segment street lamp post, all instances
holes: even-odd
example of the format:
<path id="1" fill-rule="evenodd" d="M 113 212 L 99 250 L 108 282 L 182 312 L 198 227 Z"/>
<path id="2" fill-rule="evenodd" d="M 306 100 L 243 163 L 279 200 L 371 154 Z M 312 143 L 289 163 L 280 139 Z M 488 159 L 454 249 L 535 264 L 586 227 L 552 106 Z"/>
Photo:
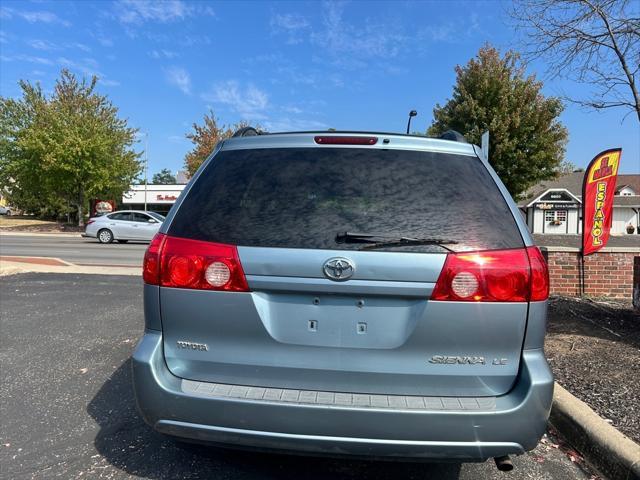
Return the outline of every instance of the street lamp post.
<path id="1" fill-rule="evenodd" d="M 415 110 L 411 110 L 409 114 L 408 122 L 406 132 L 407 136 L 408 135 L 410 131 L 411 119 L 416 116 L 417 116 L 417 111 Z"/>

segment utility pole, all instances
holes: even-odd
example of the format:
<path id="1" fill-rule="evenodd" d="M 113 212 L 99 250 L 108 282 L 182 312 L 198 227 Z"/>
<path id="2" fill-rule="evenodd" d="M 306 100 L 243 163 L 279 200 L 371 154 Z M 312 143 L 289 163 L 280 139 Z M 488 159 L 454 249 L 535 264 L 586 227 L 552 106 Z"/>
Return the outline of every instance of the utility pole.
<path id="1" fill-rule="evenodd" d="M 145 132 L 145 152 L 144 175 L 144 211 L 147 211 L 147 197 L 148 175 L 148 132 Z"/>

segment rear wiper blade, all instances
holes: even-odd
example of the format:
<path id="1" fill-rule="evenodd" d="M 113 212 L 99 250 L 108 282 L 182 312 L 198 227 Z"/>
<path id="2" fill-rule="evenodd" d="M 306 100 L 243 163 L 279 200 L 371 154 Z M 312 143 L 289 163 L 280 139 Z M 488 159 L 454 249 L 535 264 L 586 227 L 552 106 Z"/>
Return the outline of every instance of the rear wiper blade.
<path id="1" fill-rule="evenodd" d="M 454 252 L 456 251 L 446 246 L 450 244 L 456 244 L 459 242 L 444 239 L 422 238 L 404 238 L 404 237 L 394 241 L 371 243 L 360 248 L 360 250 L 370 250 L 388 247 L 401 246 L 435 245 L 444 249 L 450 252 Z"/>
<path id="2" fill-rule="evenodd" d="M 371 250 L 381 248 L 397 246 L 435 245 L 453 253 L 454 250 L 446 246 L 459 243 L 453 240 L 432 238 L 423 238 L 401 237 L 381 234 L 365 233 L 353 233 L 345 232 L 341 234 L 337 234 L 335 239 L 336 243 L 364 243 L 369 245 L 362 246 L 360 250 Z"/>
<path id="3" fill-rule="evenodd" d="M 345 232 L 336 234 L 335 241 L 337 243 L 378 243 L 379 240 L 374 239 L 397 239 L 397 237 L 388 235 L 381 234 L 367 233 L 359 233 Z"/>

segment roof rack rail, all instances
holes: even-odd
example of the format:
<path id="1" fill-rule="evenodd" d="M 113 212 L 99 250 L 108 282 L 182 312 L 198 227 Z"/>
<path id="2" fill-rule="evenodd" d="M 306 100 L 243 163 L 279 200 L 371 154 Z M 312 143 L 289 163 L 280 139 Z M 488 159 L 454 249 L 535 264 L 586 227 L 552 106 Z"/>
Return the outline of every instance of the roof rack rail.
<path id="1" fill-rule="evenodd" d="M 457 131 L 450 129 L 441 134 L 438 138 L 440 139 L 453 141 L 465 143 L 468 143 L 465 137 Z"/>
<path id="2" fill-rule="evenodd" d="M 263 135 L 267 133 L 255 128 L 250 126 L 246 126 L 237 130 L 232 136 L 233 137 L 243 137 L 252 136 Z"/>

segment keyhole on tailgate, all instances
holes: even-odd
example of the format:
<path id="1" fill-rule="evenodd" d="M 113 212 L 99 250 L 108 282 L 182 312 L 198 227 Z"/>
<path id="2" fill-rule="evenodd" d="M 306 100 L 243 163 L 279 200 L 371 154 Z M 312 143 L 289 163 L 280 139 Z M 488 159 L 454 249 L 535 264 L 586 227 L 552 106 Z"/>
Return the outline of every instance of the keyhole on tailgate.
<path id="1" fill-rule="evenodd" d="M 316 298 L 313 299 L 313 304 L 315 305 L 319 305 L 320 303 L 320 299 L 316 297 Z"/>
<path id="2" fill-rule="evenodd" d="M 367 330 L 367 324 L 362 322 L 359 322 L 357 325 L 357 333 L 360 334 L 365 334 Z"/>
<path id="3" fill-rule="evenodd" d="M 357 307 L 359 308 L 363 308 L 365 303 L 364 300 L 361 299 L 357 301 Z"/>
<path id="4" fill-rule="evenodd" d="M 317 330 L 317 326 L 318 322 L 315 320 L 309 320 L 308 323 L 308 327 L 309 331 L 316 332 Z"/>

